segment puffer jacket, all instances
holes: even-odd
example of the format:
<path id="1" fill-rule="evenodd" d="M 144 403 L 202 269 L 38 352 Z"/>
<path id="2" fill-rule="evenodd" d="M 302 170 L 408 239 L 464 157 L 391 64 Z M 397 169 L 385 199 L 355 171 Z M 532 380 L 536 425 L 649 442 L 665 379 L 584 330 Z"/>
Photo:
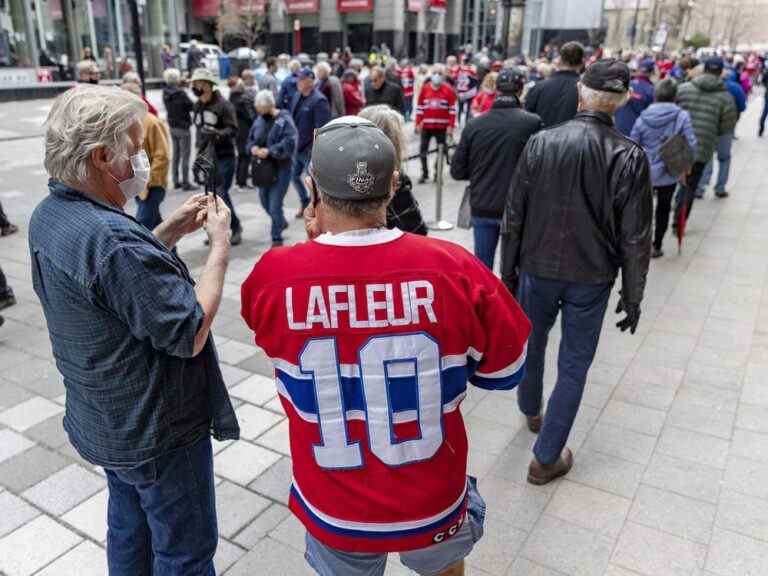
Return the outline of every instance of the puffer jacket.
<path id="1" fill-rule="evenodd" d="M 711 159 L 716 147 L 719 136 L 734 131 L 737 119 L 737 109 L 733 98 L 728 91 L 722 78 L 706 73 L 691 81 L 681 85 L 678 91 L 677 100 L 678 105 L 689 112 L 698 144 L 697 150 L 696 161 L 706 163 Z"/>
<path id="2" fill-rule="evenodd" d="M 651 179 L 654 187 L 666 186 L 675 184 L 679 179 L 676 175 L 669 173 L 660 154 L 661 148 L 666 141 L 676 134 L 682 134 L 695 154 L 697 143 L 689 113 L 673 103 L 669 102 L 661 102 L 653 104 L 642 113 L 635 123 L 630 137 L 644 148 L 648 157 L 651 167 Z"/>
<path id="3" fill-rule="evenodd" d="M 538 133 L 530 138 L 520 159 L 509 189 L 502 228 L 502 275 L 507 286 L 514 284 L 519 271 L 549 279 L 592 285 L 613 282 L 621 268 L 623 297 L 627 303 L 638 304 L 642 301 L 650 259 L 652 218 L 652 192 L 648 160 L 642 148 L 616 130 L 609 115 L 597 112 L 580 112 L 573 120 Z"/>

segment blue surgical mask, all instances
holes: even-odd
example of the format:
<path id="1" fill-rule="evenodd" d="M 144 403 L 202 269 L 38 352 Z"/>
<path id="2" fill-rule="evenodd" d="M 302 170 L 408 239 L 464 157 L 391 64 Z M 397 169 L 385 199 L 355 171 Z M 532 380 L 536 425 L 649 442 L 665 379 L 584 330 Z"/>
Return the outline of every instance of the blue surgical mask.
<path id="1" fill-rule="evenodd" d="M 442 74 L 438 74 L 436 73 L 431 75 L 431 81 L 434 86 L 438 87 L 442 84 L 443 80 Z"/>

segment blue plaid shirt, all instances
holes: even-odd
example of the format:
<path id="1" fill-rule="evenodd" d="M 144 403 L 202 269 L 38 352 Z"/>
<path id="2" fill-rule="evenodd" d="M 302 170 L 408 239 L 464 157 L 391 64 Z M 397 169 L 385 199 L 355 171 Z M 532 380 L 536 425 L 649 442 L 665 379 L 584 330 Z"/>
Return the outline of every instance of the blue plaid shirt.
<path id="1" fill-rule="evenodd" d="M 236 439 L 240 432 L 220 370 L 212 336 L 199 355 L 193 357 L 193 344 L 204 314 L 196 298 L 193 281 L 185 265 L 148 230 L 127 214 L 53 180 L 49 181 L 50 195 L 39 204 L 31 219 L 29 237 L 34 288 L 43 306 L 57 367 L 62 374 L 67 393 L 64 425 L 74 446 L 87 461 L 106 467 L 132 467 L 153 459 L 168 451 L 196 441 L 211 431 L 216 439 Z"/>

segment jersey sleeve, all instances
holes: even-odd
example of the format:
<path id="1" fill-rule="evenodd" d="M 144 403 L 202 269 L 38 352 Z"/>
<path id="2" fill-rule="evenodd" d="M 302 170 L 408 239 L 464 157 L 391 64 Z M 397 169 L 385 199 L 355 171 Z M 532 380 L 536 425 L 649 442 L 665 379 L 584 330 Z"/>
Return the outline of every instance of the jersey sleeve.
<path id="1" fill-rule="evenodd" d="M 494 274 L 478 261 L 474 267 L 476 279 L 473 287 L 472 300 L 474 311 L 473 326 L 471 338 L 472 345 L 468 354 L 477 362 L 476 367 L 469 379 L 472 384 L 481 388 L 492 390 L 511 390 L 521 381 L 524 374 L 528 338 L 531 330 L 531 323 L 517 302 L 504 285 Z"/>

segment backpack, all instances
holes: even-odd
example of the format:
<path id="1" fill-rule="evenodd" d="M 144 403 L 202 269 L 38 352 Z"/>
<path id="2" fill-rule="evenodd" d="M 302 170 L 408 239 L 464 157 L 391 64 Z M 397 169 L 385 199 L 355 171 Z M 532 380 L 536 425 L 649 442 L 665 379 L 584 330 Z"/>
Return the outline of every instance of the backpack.
<path id="1" fill-rule="evenodd" d="M 663 162 L 667 171 L 674 176 L 679 176 L 686 173 L 691 168 L 695 161 L 694 153 L 683 133 L 675 133 L 660 146 L 659 155 Z M 674 123 L 676 129 L 679 116 L 679 111 Z"/>

